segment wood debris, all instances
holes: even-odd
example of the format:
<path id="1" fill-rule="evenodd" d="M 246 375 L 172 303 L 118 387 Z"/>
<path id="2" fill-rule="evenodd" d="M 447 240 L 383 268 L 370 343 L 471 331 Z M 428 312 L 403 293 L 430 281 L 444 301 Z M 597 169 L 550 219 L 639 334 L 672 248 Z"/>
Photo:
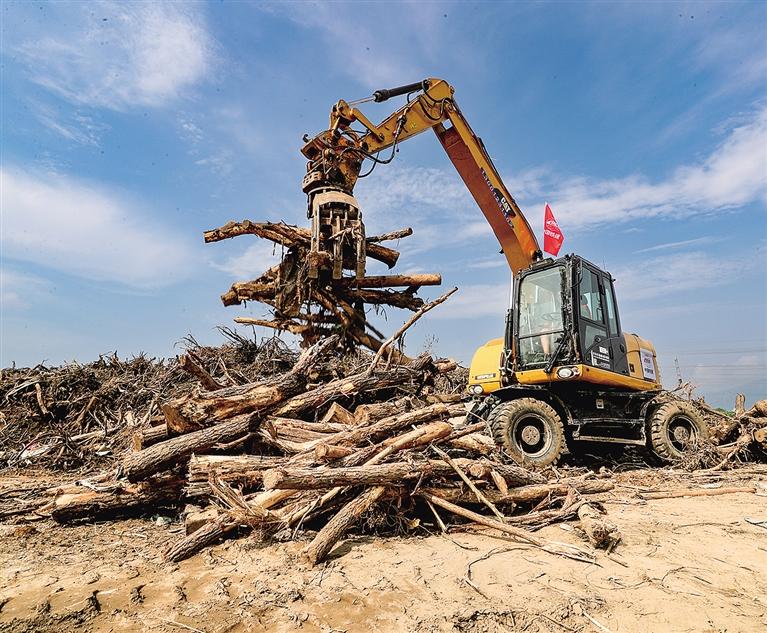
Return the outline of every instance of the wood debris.
<path id="1" fill-rule="evenodd" d="M 236 317 L 235 322 L 290 332 L 298 336 L 305 347 L 334 332 L 340 332 L 347 346 L 363 346 L 375 352 L 382 348 L 384 335 L 369 322 L 366 315 L 370 305 L 377 310 L 386 306 L 415 311 L 424 307 L 424 300 L 415 295 L 421 287 L 439 285 L 442 281 L 440 274 L 414 274 L 369 276 L 365 274 L 365 258 L 374 259 L 392 268 L 399 258 L 399 252 L 379 244 L 384 241 L 402 239 L 412 234 L 412 229 L 408 228 L 363 239 L 364 252 L 339 250 L 332 261 L 327 251 L 317 250 L 310 229 L 279 223 L 257 223 L 246 220 L 242 222 L 230 222 L 222 227 L 204 232 L 205 242 L 214 242 L 246 234 L 269 240 L 283 248 L 281 262 L 253 280 L 234 283 L 221 298 L 224 306 L 237 305 L 250 301 L 258 301 L 270 307 L 271 318 Z M 354 274 L 343 275 L 344 270 Z"/>

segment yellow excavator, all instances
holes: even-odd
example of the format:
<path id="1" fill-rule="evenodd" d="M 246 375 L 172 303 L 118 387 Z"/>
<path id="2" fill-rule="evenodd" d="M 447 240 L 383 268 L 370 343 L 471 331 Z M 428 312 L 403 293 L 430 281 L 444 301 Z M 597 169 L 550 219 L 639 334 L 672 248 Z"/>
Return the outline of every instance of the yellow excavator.
<path id="1" fill-rule="evenodd" d="M 470 368 L 468 392 L 474 399 L 472 412 L 486 421 L 496 443 L 516 462 L 529 466 L 547 466 L 585 442 L 605 442 L 644 446 L 664 461 L 677 459 L 708 434 L 706 425 L 691 404 L 663 397 L 655 349 L 649 341 L 622 331 L 612 276 L 584 258 L 572 254 L 556 259 L 544 258 L 532 229 L 498 173 L 481 139 L 473 132 L 454 99 L 454 88 L 444 80 L 432 78 L 413 84 L 375 91 L 371 97 L 354 102 L 338 101 L 330 111 L 330 128 L 312 138 L 305 136 L 302 151 L 308 162 L 302 188 L 308 197 L 308 215 L 312 222 L 311 275 L 317 275 L 322 262 L 334 261 L 334 278 L 341 274 L 341 258 L 353 255 L 358 263 L 356 275 L 364 275 L 365 243 L 361 211 L 353 192 L 365 160 L 375 167 L 392 161 L 400 143 L 431 128 L 493 230 L 513 275 L 511 307 L 507 313 L 504 337 L 492 340 L 476 350 Z M 406 103 L 376 126 L 355 106 L 367 101 L 381 102 L 407 94 Z"/>

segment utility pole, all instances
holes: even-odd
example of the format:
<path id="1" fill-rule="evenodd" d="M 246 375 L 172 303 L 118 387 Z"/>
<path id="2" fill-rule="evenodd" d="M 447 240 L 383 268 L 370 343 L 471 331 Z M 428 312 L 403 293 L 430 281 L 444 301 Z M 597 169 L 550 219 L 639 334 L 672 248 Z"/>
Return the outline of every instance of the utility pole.
<path id="1" fill-rule="evenodd" d="M 682 378 L 678 357 L 675 357 L 674 359 L 677 377 L 679 387 L 683 383 Z"/>

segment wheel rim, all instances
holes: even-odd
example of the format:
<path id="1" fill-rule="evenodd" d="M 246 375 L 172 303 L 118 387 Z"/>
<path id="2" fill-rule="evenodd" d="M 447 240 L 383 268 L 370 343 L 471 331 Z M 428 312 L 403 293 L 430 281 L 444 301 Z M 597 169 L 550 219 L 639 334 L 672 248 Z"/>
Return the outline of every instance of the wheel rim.
<path id="1" fill-rule="evenodd" d="M 544 455 L 549 449 L 553 439 L 550 431 L 544 418 L 534 414 L 528 414 L 517 422 L 513 427 L 510 438 L 514 446 L 527 457 L 534 458 Z"/>
<path id="2" fill-rule="evenodd" d="M 670 445 L 677 451 L 681 453 L 696 444 L 699 436 L 697 427 L 689 417 L 682 415 L 675 417 L 669 422 L 667 432 L 667 439 Z"/>

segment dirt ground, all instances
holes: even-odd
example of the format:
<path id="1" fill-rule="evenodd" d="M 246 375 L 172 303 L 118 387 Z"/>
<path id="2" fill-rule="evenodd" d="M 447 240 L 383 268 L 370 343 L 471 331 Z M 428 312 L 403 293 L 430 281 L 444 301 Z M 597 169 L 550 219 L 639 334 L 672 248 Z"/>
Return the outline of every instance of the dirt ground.
<path id="1" fill-rule="evenodd" d="M 567 559 L 485 532 L 452 531 L 446 537 L 420 528 L 410 537 L 387 538 L 357 537 L 341 542 L 326 564 L 311 569 L 301 557 L 302 542 L 264 544 L 255 537 L 226 541 L 180 564 L 163 563 L 162 550 L 182 533 L 183 525 L 160 516 L 64 527 L 47 520 L 0 524 L 0 631 L 17 633 L 36 631 L 201 631 L 212 633 L 249 631 L 364 632 L 411 631 L 477 633 L 501 631 L 622 633 L 653 631 L 739 632 L 767 630 L 767 469 L 756 468 L 718 479 L 712 486 L 754 485 L 758 492 L 643 501 L 637 494 L 644 488 L 665 489 L 684 487 L 684 476 L 669 480 L 650 470 L 640 480 L 628 472 L 618 477 L 617 489 L 601 497 L 611 521 L 618 526 L 624 538 L 612 554 L 598 553 L 594 565 Z M 550 539 L 584 545 L 572 523 L 547 527 L 538 533 Z"/>

